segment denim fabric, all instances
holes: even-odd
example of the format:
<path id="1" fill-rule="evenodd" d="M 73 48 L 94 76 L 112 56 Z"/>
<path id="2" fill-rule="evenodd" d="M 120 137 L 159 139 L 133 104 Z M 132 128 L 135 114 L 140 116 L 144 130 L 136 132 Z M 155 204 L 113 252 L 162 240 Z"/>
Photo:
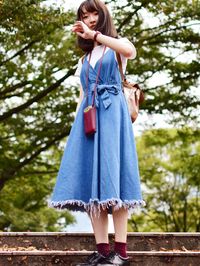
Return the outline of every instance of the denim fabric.
<path id="1" fill-rule="evenodd" d="M 142 199 L 138 166 L 138 162 L 132 124 L 127 105 L 123 92 L 122 93 L 121 79 L 116 60 L 114 51 L 109 49 L 104 56 L 95 99 L 95 103 L 97 107 L 97 132 L 92 136 L 86 136 L 84 130 L 83 115 L 83 111 L 86 106 L 86 97 L 83 99 L 67 140 L 56 182 L 51 198 L 49 202 L 49 206 L 60 209 L 67 208 L 71 210 L 78 211 L 96 212 L 100 211 L 100 207 L 107 208 L 110 214 L 112 211 L 112 205 L 116 209 L 124 207 L 130 210 L 138 206 L 144 206 L 145 202 Z M 100 60 L 96 64 L 94 68 L 89 64 L 89 84 L 88 99 L 90 105 L 91 103 Z M 85 96 L 86 96 L 86 74 L 88 67 L 88 62 L 85 56 L 80 77 Z"/>

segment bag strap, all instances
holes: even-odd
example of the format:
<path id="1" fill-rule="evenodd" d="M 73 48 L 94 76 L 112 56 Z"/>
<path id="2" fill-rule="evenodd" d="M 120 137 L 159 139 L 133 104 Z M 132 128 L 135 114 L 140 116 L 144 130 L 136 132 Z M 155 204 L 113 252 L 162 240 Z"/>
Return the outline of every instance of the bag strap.
<path id="1" fill-rule="evenodd" d="M 123 74 L 122 63 L 121 57 L 119 53 L 117 52 L 116 51 L 117 62 L 118 60 L 119 69 L 121 77 L 122 83 L 125 79 L 125 75 Z"/>
<path id="2" fill-rule="evenodd" d="M 118 60 L 119 69 L 122 81 L 122 82 L 126 81 L 126 78 L 123 72 L 122 65 L 121 57 L 119 53 L 117 52 L 116 51 L 117 62 Z M 134 83 L 134 87 L 135 87 L 140 90 L 141 90 L 140 86 L 136 83 L 135 85 Z"/>
<path id="3" fill-rule="evenodd" d="M 103 58 L 106 50 L 106 46 L 104 46 L 103 52 L 102 56 L 100 60 L 101 60 L 100 63 L 100 64 L 96 78 L 96 81 L 94 89 L 94 93 L 93 97 L 92 106 L 94 105 L 94 101 L 96 94 L 96 90 L 98 82 L 98 81 L 100 74 L 100 70 L 101 72 Z"/>
<path id="4" fill-rule="evenodd" d="M 116 54 L 117 59 L 119 67 L 120 75 L 121 75 L 122 83 L 124 82 L 126 83 L 127 81 L 125 76 L 123 72 L 122 66 L 122 62 L 120 54 L 117 52 L 115 52 Z M 144 100 L 144 93 L 138 84 L 136 84 L 138 83 L 134 84 L 134 87 L 138 90 L 140 91 L 139 101 L 140 105 Z M 131 87 L 132 89 L 132 84 Z M 126 87 L 128 87 L 127 85 Z M 123 90 L 124 92 L 124 89 Z"/>
<path id="5" fill-rule="evenodd" d="M 86 55 L 83 55 L 81 58 L 81 61 L 83 65 L 84 59 Z"/>
<path id="6" fill-rule="evenodd" d="M 88 93 L 89 79 L 89 74 L 90 62 L 91 58 L 91 54 L 90 52 L 89 57 L 88 66 L 86 76 L 86 86 L 87 92 L 86 90 L 86 95 L 87 107 L 88 105 Z"/>
<path id="7" fill-rule="evenodd" d="M 94 92 L 92 102 L 92 106 L 94 106 L 94 102 L 96 94 L 96 89 L 98 82 L 99 77 L 102 65 L 102 63 L 104 55 L 106 48 L 106 46 L 104 46 L 103 52 L 101 57 L 100 60 L 100 64 L 98 70 L 97 77 L 96 75 L 96 80 L 94 88 Z M 89 54 L 88 68 L 87 70 L 86 83 L 87 81 L 86 85 L 87 93 L 86 91 L 87 103 L 87 107 L 88 105 L 88 95 L 89 79 L 89 73 L 90 63 L 92 52 L 92 50 Z"/>

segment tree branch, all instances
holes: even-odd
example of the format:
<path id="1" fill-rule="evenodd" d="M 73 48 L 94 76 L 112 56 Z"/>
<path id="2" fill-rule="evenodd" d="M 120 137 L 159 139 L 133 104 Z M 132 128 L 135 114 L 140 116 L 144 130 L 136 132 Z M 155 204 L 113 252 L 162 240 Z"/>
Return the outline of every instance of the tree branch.
<path id="1" fill-rule="evenodd" d="M 179 56 L 186 52 L 185 50 L 183 51 L 176 56 L 175 57 L 171 57 L 169 61 L 167 62 L 162 63 L 164 64 L 160 64 L 158 68 L 153 70 L 152 72 L 151 70 L 151 74 L 147 76 L 147 77 L 143 79 L 144 80 L 140 82 L 143 83 L 147 80 L 151 78 L 153 75 L 159 71 L 163 70 L 163 67 L 168 65 L 172 62 Z"/>
<path id="2" fill-rule="evenodd" d="M 6 112 L 0 116 L 0 121 L 4 121 L 6 119 L 10 117 L 14 114 L 18 113 L 25 109 L 34 103 L 39 101 L 43 98 L 49 93 L 60 86 L 61 83 L 71 75 L 74 73 L 74 70 L 69 70 L 67 74 L 65 75 L 55 83 L 51 85 L 45 90 L 41 92 L 34 97 L 30 99 L 25 103 Z"/>
<path id="3" fill-rule="evenodd" d="M 18 83 L 13 86 L 10 86 L 1 91 L 0 92 L 0 96 L 3 95 L 5 95 L 7 93 L 12 91 L 12 92 L 19 88 L 23 87 L 28 84 L 32 84 L 31 83 L 30 81 L 25 81 Z"/>
<path id="4" fill-rule="evenodd" d="M 6 169 L 6 172 L 2 173 L 2 177 L 0 179 L 0 190 L 2 190 L 6 182 L 14 177 L 17 173 L 20 170 L 26 165 L 32 161 L 34 159 L 42 152 L 46 150 L 52 146 L 56 141 L 60 140 L 68 135 L 70 131 L 70 129 L 66 129 L 68 130 L 62 132 L 61 134 L 56 136 L 54 139 L 47 141 L 45 146 L 41 147 L 37 150 L 30 156 L 26 158 L 23 162 L 18 163 L 15 167 L 10 169 Z"/>
<path id="5" fill-rule="evenodd" d="M 126 18 L 120 23 L 117 29 L 117 32 L 120 32 L 123 26 L 127 24 L 138 11 L 139 10 L 144 6 L 143 4 L 141 5 L 134 10 L 134 12 L 130 12 Z"/>
<path id="6" fill-rule="evenodd" d="M 23 175 L 37 175 L 52 174 L 57 173 L 57 170 L 52 171 L 54 170 L 50 171 L 36 171 L 30 172 L 32 171 L 28 172 L 24 172 Z"/>
<path id="7" fill-rule="evenodd" d="M 189 26 L 187 25 L 182 25 L 184 26 L 173 27 L 175 28 L 168 28 L 158 33 L 147 38 L 140 38 L 142 39 L 141 43 L 142 42 L 153 39 L 158 37 L 164 33 L 174 31 L 180 29 L 185 29 Z M 192 25 L 188 25 L 190 26 Z"/>
<path id="8" fill-rule="evenodd" d="M 7 59 L 1 62 L 0 61 L 0 66 L 4 65 L 4 64 L 13 59 L 19 55 L 21 55 L 24 51 L 28 49 L 35 43 L 39 41 L 40 40 L 34 40 L 32 41 L 23 48 L 14 54 L 14 55 Z"/>
<path id="9" fill-rule="evenodd" d="M 157 29 L 165 28 L 166 26 L 172 23 L 177 21 L 177 17 L 176 19 L 171 19 L 173 20 L 168 21 L 165 23 L 155 27 L 143 29 L 141 31 L 135 32 L 135 36 L 139 35 L 144 32 L 153 31 Z"/>

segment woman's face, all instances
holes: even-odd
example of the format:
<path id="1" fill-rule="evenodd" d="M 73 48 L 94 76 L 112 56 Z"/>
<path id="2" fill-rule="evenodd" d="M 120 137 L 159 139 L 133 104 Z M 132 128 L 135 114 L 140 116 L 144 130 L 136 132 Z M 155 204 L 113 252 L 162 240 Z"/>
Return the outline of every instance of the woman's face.
<path id="1" fill-rule="evenodd" d="M 83 14 L 84 12 L 82 19 L 83 22 L 92 30 L 94 29 L 98 21 L 99 17 L 98 12 L 96 11 L 91 12 L 85 11 L 87 10 L 83 8 Z"/>

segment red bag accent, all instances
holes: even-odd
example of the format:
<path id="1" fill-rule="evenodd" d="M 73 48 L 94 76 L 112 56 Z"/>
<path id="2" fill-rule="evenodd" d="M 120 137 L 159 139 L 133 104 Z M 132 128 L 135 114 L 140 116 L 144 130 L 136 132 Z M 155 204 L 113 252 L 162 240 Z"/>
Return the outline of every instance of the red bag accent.
<path id="1" fill-rule="evenodd" d="M 86 135 L 91 135 L 96 132 L 96 108 L 97 107 L 89 105 L 91 106 L 87 106 L 84 110 L 84 126 Z"/>

